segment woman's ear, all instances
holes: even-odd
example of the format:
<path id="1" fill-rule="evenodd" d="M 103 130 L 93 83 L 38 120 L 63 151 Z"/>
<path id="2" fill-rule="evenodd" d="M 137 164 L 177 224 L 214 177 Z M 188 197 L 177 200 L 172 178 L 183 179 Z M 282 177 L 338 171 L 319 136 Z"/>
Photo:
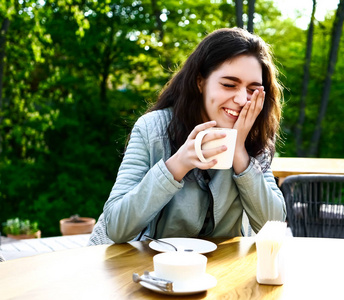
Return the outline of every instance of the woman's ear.
<path id="1" fill-rule="evenodd" d="M 198 75 L 197 80 L 197 85 L 200 92 L 202 95 L 203 89 L 203 82 L 204 80 L 202 76 L 200 75 Z"/>

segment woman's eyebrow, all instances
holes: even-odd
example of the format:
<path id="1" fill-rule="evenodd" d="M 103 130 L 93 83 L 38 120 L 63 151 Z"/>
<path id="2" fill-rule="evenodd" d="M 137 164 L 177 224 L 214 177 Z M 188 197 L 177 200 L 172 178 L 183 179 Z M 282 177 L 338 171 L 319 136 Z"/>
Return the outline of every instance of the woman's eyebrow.
<path id="1" fill-rule="evenodd" d="M 241 79 L 237 78 L 238 77 L 228 76 L 224 76 L 221 78 L 230 80 L 240 83 L 242 83 Z M 258 86 L 262 86 L 262 83 L 256 82 L 252 82 L 248 85 L 252 86 L 250 85 Z"/>

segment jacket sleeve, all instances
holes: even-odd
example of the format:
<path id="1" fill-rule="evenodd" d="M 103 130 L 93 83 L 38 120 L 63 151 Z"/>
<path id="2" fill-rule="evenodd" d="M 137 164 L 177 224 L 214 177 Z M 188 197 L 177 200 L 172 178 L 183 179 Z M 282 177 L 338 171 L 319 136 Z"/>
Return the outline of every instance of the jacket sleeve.
<path id="1" fill-rule="evenodd" d="M 250 223 L 255 232 L 259 231 L 267 221 L 272 220 L 285 221 L 286 217 L 286 208 L 283 195 L 276 183 L 270 167 L 264 172 L 262 171 L 261 166 L 257 159 L 251 157 L 250 165 L 243 173 L 233 176 L 239 191 L 241 201 Z"/>
<path id="2" fill-rule="evenodd" d="M 141 117 L 137 122 L 132 130 L 129 142 L 122 162 L 118 172 L 116 181 L 108 199 L 104 206 L 105 222 L 109 238 L 117 243 L 121 243 L 129 241 L 136 237 L 157 215 L 161 210 L 182 187 L 184 182 L 175 181 L 172 175 L 168 170 L 162 158 L 153 165 L 151 161 L 153 155 L 150 153 L 152 141 L 149 140 L 149 129 L 143 117 Z"/>

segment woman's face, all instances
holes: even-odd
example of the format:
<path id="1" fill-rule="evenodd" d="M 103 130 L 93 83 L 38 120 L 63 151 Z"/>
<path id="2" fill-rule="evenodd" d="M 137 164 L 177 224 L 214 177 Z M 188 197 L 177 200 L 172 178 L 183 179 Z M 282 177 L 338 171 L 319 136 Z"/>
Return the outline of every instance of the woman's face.
<path id="1" fill-rule="evenodd" d="M 217 127 L 233 128 L 234 125 L 237 120 L 241 110 L 246 103 L 246 102 L 250 100 L 254 90 L 263 85 L 262 78 L 262 68 L 258 60 L 253 56 L 241 55 L 230 61 L 226 61 L 223 63 L 214 71 L 210 75 L 207 79 L 199 78 L 198 83 L 199 88 L 203 96 L 205 111 L 203 117 L 203 122 L 214 120 L 217 122 Z"/>

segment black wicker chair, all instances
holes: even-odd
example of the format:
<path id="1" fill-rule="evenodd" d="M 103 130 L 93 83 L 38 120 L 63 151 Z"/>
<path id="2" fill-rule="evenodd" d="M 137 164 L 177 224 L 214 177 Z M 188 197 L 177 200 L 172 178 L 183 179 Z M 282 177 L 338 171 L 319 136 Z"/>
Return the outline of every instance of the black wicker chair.
<path id="1" fill-rule="evenodd" d="M 287 219 L 288 225 L 291 229 L 293 236 L 300 237 L 315 237 L 338 238 L 344 238 L 344 175 L 326 175 L 309 174 L 305 175 L 296 175 L 288 176 L 280 186 L 285 198 L 287 210 Z"/>

